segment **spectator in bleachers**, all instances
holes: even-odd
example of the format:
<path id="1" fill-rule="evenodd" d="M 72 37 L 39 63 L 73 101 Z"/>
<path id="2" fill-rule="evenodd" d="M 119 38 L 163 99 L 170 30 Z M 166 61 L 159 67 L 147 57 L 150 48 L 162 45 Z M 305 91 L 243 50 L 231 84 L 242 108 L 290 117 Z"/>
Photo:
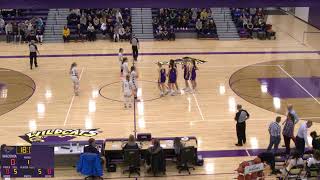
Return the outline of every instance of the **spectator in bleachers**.
<path id="1" fill-rule="evenodd" d="M 175 30 L 173 26 L 174 25 L 170 25 L 169 30 L 168 28 L 168 32 L 169 40 L 175 40 Z"/>
<path id="2" fill-rule="evenodd" d="M 122 25 L 118 22 L 116 22 L 114 26 L 113 33 L 113 38 L 114 42 L 118 42 L 120 39 L 119 34 L 119 30 L 121 26 Z"/>
<path id="3" fill-rule="evenodd" d="M 125 38 L 125 30 L 122 25 L 121 25 L 119 29 L 119 38 L 120 40 L 124 40 Z"/>
<path id="4" fill-rule="evenodd" d="M 206 9 L 203 9 L 200 14 L 200 18 L 203 22 L 204 21 L 208 19 L 208 11 L 207 13 Z"/>
<path id="5" fill-rule="evenodd" d="M 91 41 L 95 41 L 96 38 L 95 29 L 94 27 L 90 22 L 89 25 L 87 29 L 88 35 L 88 40 Z"/>
<path id="6" fill-rule="evenodd" d="M 67 18 L 68 20 L 68 24 L 73 25 L 77 25 L 78 21 L 78 19 L 81 17 L 77 17 L 79 16 L 73 11 L 72 10 L 70 14 Z"/>
<path id="7" fill-rule="evenodd" d="M 77 33 L 79 40 L 84 41 L 86 38 L 86 26 L 82 24 L 78 24 L 77 27 Z"/>
<path id="8" fill-rule="evenodd" d="M 106 23 L 102 23 L 100 29 L 102 33 L 104 38 L 106 37 L 107 30 L 107 26 Z"/>
<path id="9" fill-rule="evenodd" d="M 43 40 L 43 35 L 44 31 L 43 27 L 38 27 L 36 31 L 36 38 L 38 43 L 42 44 Z"/>
<path id="10" fill-rule="evenodd" d="M 13 29 L 11 22 L 8 22 L 6 26 L 5 25 L 6 39 L 8 43 L 11 42 L 12 37 L 12 33 Z"/>
<path id="11" fill-rule="evenodd" d="M 39 17 L 38 19 L 37 17 L 36 24 L 36 28 L 38 29 L 42 29 L 44 25 L 43 21 L 41 17 Z"/>
<path id="12" fill-rule="evenodd" d="M 0 18 L 0 33 L 4 31 L 5 23 L 4 19 Z"/>
<path id="13" fill-rule="evenodd" d="M 196 23 L 196 30 L 198 34 L 202 32 L 202 25 L 203 25 L 201 20 L 199 18 Z"/>
<path id="14" fill-rule="evenodd" d="M 131 29 L 128 25 L 125 30 L 125 40 L 129 41 L 131 38 L 132 32 L 131 34 Z"/>
<path id="15" fill-rule="evenodd" d="M 63 38 L 64 42 L 68 42 L 70 38 L 70 29 L 66 26 L 64 26 L 63 33 Z"/>
<path id="16" fill-rule="evenodd" d="M 100 27 L 100 21 L 98 17 L 96 15 L 93 20 L 93 24 L 95 29 L 99 29 Z"/>
<path id="17" fill-rule="evenodd" d="M 87 24 L 87 19 L 85 15 L 82 15 L 80 19 L 80 24 L 86 26 Z"/>
<path id="18" fill-rule="evenodd" d="M 12 31 L 13 41 L 16 42 L 17 42 L 18 27 L 17 23 L 15 22 L 13 22 L 12 25 Z"/>

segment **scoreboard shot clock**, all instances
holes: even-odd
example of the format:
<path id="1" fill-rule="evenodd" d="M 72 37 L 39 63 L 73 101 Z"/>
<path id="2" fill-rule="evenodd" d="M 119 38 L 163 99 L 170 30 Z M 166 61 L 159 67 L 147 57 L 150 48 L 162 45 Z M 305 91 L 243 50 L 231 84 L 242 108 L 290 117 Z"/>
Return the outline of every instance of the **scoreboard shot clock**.
<path id="1" fill-rule="evenodd" d="M 54 177 L 54 152 L 53 147 L 45 146 L 6 146 L 1 149 L 1 178 L 16 178 L 23 177 L 27 178 L 38 177 L 43 177 L 47 178 Z"/>

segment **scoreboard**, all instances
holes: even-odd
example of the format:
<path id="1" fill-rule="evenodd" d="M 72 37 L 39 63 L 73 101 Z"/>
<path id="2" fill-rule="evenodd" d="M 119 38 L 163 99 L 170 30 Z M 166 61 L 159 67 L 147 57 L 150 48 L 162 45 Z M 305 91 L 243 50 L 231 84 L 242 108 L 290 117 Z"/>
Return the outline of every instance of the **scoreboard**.
<path id="1" fill-rule="evenodd" d="M 37 151 L 37 153 L 32 153 L 33 146 L 5 146 L 1 151 L 1 177 L 6 178 L 23 177 L 27 178 L 36 177 L 54 177 L 54 164 L 52 160 L 46 161 L 46 159 L 54 159 L 54 155 L 52 152 L 52 158 L 50 153 L 46 152 L 41 153 Z M 34 159 L 41 159 L 41 163 L 46 165 L 39 167 L 39 162 L 34 162 Z M 53 153 L 53 146 L 48 148 L 52 148 Z M 40 157 L 44 155 L 46 157 Z"/>

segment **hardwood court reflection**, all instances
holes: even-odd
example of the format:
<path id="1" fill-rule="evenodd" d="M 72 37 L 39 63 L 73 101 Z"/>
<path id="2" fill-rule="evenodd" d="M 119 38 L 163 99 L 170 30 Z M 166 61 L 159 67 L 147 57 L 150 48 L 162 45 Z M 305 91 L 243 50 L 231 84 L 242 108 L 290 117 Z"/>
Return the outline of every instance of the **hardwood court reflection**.
<path id="1" fill-rule="evenodd" d="M 0 68 L 0 115 L 4 114 L 14 109 L 22 104 L 28 100 L 33 94 L 35 90 L 36 86 L 33 80 L 28 76 L 20 72 L 7 69 Z"/>
<path id="2" fill-rule="evenodd" d="M 320 95 L 320 71 L 315 67 L 319 67 L 320 63 L 319 59 L 298 59 L 294 60 L 280 60 L 261 63 L 248 66 L 239 70 L 232 75 L 229 82 L 232 89 L 235 93 L 244 99 L 253 104 L 270 111 L 282 114 L 286 113 L 287 104 L 294 104 L 295 108 L 300 114 L 301 117 L 309 119 L 310 118 L 316 121 L 320 121 L 320 113 L 318 110 L 320 107 L 320 103 L 319 99 Z"/>

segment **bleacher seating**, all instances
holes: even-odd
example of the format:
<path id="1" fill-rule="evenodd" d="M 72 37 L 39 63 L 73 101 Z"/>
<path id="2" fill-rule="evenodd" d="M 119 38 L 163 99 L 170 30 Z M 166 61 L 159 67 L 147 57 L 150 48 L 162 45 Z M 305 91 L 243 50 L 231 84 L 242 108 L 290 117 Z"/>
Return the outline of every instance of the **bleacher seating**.
<path id="1" fill-rule="evenodd" d="M 100 10 L 92 9 L 70 9 L 71 13 L 68 17 L 68 27 L 70 30 L 70 39 L 78 40 L 79 39 L 85 39 L 87 34 L 87 28 L 90 22 L 94 26 L 95 30 L 95 34 L 104 38 L 108 35 L 112 40 L 116 32 L 124 31 L 124 34 L 119 33 L 119 40 L 129 40 L 131 36 L 132 28 L 131 24 L 130 9 L 98 9 Z M 105 30 L 101 29 L 102 24 L 105 24 Z"/>
<path id="2" fill-rule="evenodd" d="M 2 9 L 1 12 L 0 19 L 4 19 L 5 25 L 9 23 L 13 25 L 13 32 L 11 38 L 10 36 L 10 41 L 13 40 L 14 35 L 20 34 L 22 38 L 20 39 L 23 41 L 37 40 L 35 36 L 37 35 L 35 34 L 43 34 L 48 14 L 49 9 Z M 5 36 L 5 27 L 4 27 L 0 29 L 0 35 Z"/>
<path id="3" fill-rule="evenodd" d="M 197 33 L 199 38 L 203 37 L 208 38 L 213 37 L 214 39 L 217 35 L 215 24 L 212 18 L 210 9 L 186 8 L 185 9 L 165 8 L 157 9 L 153 8 L 152 11 L 153 21 L 153 25 L 154 37 L 157 39 L 170 39 L 170 32 L 174 34 L 177 33 Z M 196 29 L 196 25 L 197 19 L 201 19 L 201 21 L 204 25 L 202 30 L 198 31 Z"/>
<path id="4" fill-rule="evenodd" d="M 271 39 L 271 37 L 275 37 L 275 33 L 272 29 L 272 25 L 270 25 L 266 24 L 266 17 L 264 12 L 263 9 L 259 8 L 232 8 L 231 11 L 232 18 L 238 30 L 239 36 L 242 38 L 256 38 L 264 40 L 265 38 Z"/>

